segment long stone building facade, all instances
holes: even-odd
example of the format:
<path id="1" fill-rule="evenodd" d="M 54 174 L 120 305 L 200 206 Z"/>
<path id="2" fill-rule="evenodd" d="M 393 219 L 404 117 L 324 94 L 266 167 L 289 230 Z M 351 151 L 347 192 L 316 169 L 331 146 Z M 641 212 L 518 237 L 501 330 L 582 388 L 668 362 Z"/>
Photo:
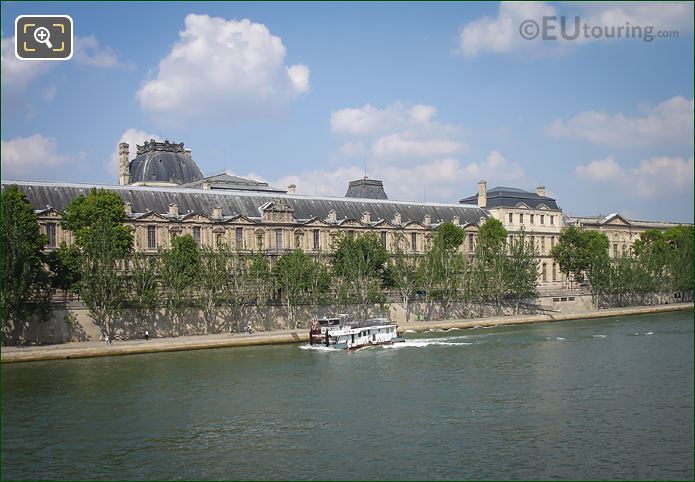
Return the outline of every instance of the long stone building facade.
<path id="1" fill-rule="evenodd" d="M 479 183 L 478 192 L 455 203 L 433 203 L 389 200 L 381 181 L 365 178 L 350 182 L 345 197 L 298 196 L 293 185 L 283 190 L 258 181 L 223 173 L 205 177 L 183 144 L 151 141 L 137 146 L 137 157 L 129 162 L 129 144 L 119 145 L 119 185 L 100 185 L 29 181 L 2 181 L 2 188 L 15 183 L 35 209 L 41 228 L 48 237 L 48 250 L 74 242 L 73 234 L 60 227 L 61 214 L 73 199 L 97 187 L 116 192 L 125 203 L 126 224 L 133 228 L 136 251 L 154 253 L 161 248 L 168 248 L 174 237 L 189 233 L 199 244 L 217 247 L 223 243 L 239 250 L 256 252 L 275 257 L 298 248 L 313 255 L 328 254 L 339 236 L 376 233 L 388 250 L 392 250 L 397 240 L 405 239 L 408 252 L 418 256 L 428 249 L 435 230 L 441 223 L 448 221 L 463 228 L 466 236 L 460 250 L 468 254 L 474 253 L 478 228 L 489 216 L 500 220 L 513 239 L 523 230 L 536 247 L 539 258 L 539 287 L 544 288 L 560 288 L 564 280 L 550 253 L 565 225 L 575 225 L 604 232 L 609 236 L 614 257 L 629 248 L 645 229 L 666 229 L 676 223 L 639 222 L 627 220 L 617 213 L 606 217 L 566 217 L 554 198 L 547 197 L 543 186 L 534 192 L 508 187 L 487 188 L 485 180 Z"/>

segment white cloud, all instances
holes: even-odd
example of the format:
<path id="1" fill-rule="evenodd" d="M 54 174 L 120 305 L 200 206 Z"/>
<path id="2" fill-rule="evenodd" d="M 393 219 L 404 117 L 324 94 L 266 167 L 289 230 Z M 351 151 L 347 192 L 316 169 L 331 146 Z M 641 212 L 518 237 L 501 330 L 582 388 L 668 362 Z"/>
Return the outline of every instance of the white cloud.
<path id="1" fill-rule="evenodd" d="M 355 142 L 346 142 L 341 145 L 338 150 L 339 156 L 344 157 L 350 158 L 361 157 L 366 155 L 367 151 L 365 147 L 363 142 L 359 141 Z"/>
<path id="2" fill-rule="evenodd" d="M 531 20 L 541 25 L 543 16 L 551 16 L 556 15 L 556 10 L 553 6 L 540 2 L 501 2 L 497 18 L 483 17 L 464 26 L 459 33 L 459 45 L 464 56 L 473 57 L 479 54 L 488 52 L 495 53 L 504 53 L 534 48 L 538 48 L 541 39 L 527 40 L 521 37 L 519 30 L 521 23 L 526 20 Z"/>
<path id="3" fill-rule="evenodd" d="M 601 111 L 589 111 L 580 113 L 568 120 L 558 119 L 552 122 L 545 131 L 553 137 L 582 139 L 595 144 L 617 147 L 626 147 L 660 145 L 671 145 L 688 146 L 693 144 L 693 100 L 678 96 L 663 102 L 652 108 L 645 108 L 643 116 L 635 117 L 626 116 L 621 113 L 611 114 Z"/>
<path id="4" fill-rule="evenodd" d="M 14 37 L 10 37 L 1 39 L 1 76 L 3 88 L 14 90 L 24 90 L 29 83 L 36 78 L 44 74 L 57 65 L 57 62 L 34 60 L 35 61 L 20 60 L 15 55 L 15 48 Z"/>
<path id="5" fill-rule="evenodd" d="M 619 180 L 624 176 L 624 170 L 615 161 L 613 157 L 608 157 L 604 159 L 591 161 L 589 164 L 577 166 L 575 169 L 576 174 L 581 177 L 596 181 Z"/>
<path id="6" fill-rule="evenodd" d="M 626 168 L 615 162 L 611 156 L 604 159 L 592 161 L 586 165 L 576 166 L 575 171 L 577 176 L 593 182 L 608 183 L 621 189 L 628 195 L 644 199 L 651 199 L 669 196 L 693 188 L 693 158 L 686 160 L 680 157 L 655 157 L 641 161 L 637 168 Z"/>
<path id="7" fill-rule="evenodd" d="M 517 163 L 507 160 L 497 151 L 492 151 L 484 161 L 477 163 L 462 164 L 457 158 L 446 158 L 422 162 L 412 165 L 398 165 L 378 163 L 370 167 L 369 178 L 383 180 L 385 190 L 390 199 L 401 200 L 421 200 L 425 198 L 430 201 L 456 202 L 461 198 L 474 193 L 478 179 L 486 179 L 492 183 L 505 182 L 520 182 L 524 177 L 524 172 Z M 297 194 L 312 195 L 345 196 L 349 181 L 359 179 L 364 175 L 363 168 L 357 165 L 348 165 L 334 169 L 310 170 L 297 175 L 284 176 L 269 183 L 283 188 L 291 184 L 297 185 Z M 259 178 L 250 173 L 248 177 Z"/>
<path id="8" fill-rule="evenodd" d="M 437 111 L 435 107 L 421 104 L 412 105 L 398 101 L 382 109 L 374 107 L 369 103 L 357 108 L 349 108 L 333 111 L 330 120 L 332 132 L 340 135 L 363 136 L 371 136 L 409 127 L 416 128 L 426 127 L 436 115 Z"/>
<path id="9" fill-rule="evenodd" d="M 351 138 L 351 141 L 342 145 L 337 154 L 349 157 L 364 155 L 369 161 L 389 162 L 410 163 L 423 160 L 434 160 L 456 155 L 466 151 L 468 147 L 462 138 L 464 130 L 460 126 L 442 123 L 436 120 L 437 110 L 434 106 L 422 104 L 414 104 L 398 101 L 383 108 L 376 107 L 369 103 L 357 108 L 349 108 L 333 111 L 330 120 L 332 132 L 338 136 Z"/>
<path id="10" fill-rule="evenodd" d="M 164 114 L 170 113 L 178 117 L 222 116 L 227 118 L 273 108 L 309 90 L 310 69 L 304 65 L 285 66 L 286 49 L 279 37 L 272 35 L 266 26 L 246 19 L 239 21 L 201 15 L 189 14 L 185 19 L 185 28 L 169 53 L 160 62 L 155 76 L 144 83 L 136 95 L 141 108 L 152 113 Z"/>
<path id="11" fill-rule="evenodd" d="M 609 3 L 591 2 L 560 5 L 562 12 L 554 5 L 543 2 L 500 2 L 498 14 L 496 18 L 484 17 L 464 25 L 459 31 L 459 49 L 464 56 L 471 57 L 486 53 L 502 54 L 523 52 L 536 54 L 564 52 L 568 50 L 593 41 L 621 41 L 611 38 L 598 39 L 584 36 L 584 25 L 588 25 L 589 31 L 593 27 L 600 27 L 603 31 L 626 26 L 653 27 L 654 33 L 660 30 L 675 30 L 682 34 L 693 29 L 693 6 L 691 2 L 669 3 L 664 2 L 644 3 L 640 2 L 626 3 Z M 530 20 L 542 27 L 544 17 L 558 17 L 548 23 L 555 28 L 547 33 L 557 36 L 556 40 L 542 40 L 542 33 L 531 40 L 524 39 L 520 32 L 523 22 Z M 570 36 L 574 34 L 575 16 L 580 18 L 580 36 L 574 40 L 565 40 L 560 33 L 560 16 L 565 16 L 567 24 L 566 32 Z M 567 11 L 573 7 L 575 11 Z M 645 41 L 632 39 L 629 41 Z"/>
<path id="12" fill-rule="evenodd" d="M 71 157 L 64 155 L 58 153 L 57 145 L 54 139 L 45 137 L 39 133 L 26 137 L 17 137 L 7 141 L 1 140 L 2 166 L 3 174 L 11 177 L 31 175 L 39 175 L 44 169 L 64 165 Z"/>
<path id="13" fill-rule="evenodd" d="M 328 176 L 333 180 L 321 186 L 322 191 L 334 195 L 344 195 L 348 181 L 360 178 L 365 174 L 362 162 L 366 163 L 368 177 L 383 180 L 388 195 L 393 199 L 410 200 L 421 200 L 426 196 L 428 200 L 454 202 L 474 191 L 478 179 L 486 179 L 491 182 L 505 182 L 518 183 L 524 179 L 524 172 L 518 163 L 506 159 L 497 151 L 493 151 L 483 160 L 475 162 L 464 162 L 460 156 L 469 150 L 464 138 L 465 129 L 459 125 L 440 122 L 437 117 L 437 108 L 431 105 L 410 103 L 398 101 L 381 108 L 368 103 L 356 108 L 347 108 L 333 111 L 330 118 L 331 130 L 342 142 L 333 159 L 348 167 L 341 171 L 342 177 L 337 175 L 331 170 L 310 172 L 305 175 L 314 181 L 307 182 L 304 174 L 293 178 L 298 193 L 313 194 L 314 184 L 321 183 L 320 176 Z"/>
<path id="14" fill-rule="evenodd" d="M 87 65 L 100 68 L 118 68 L 133 69 L 134 65 L 119 60 L 115 51 L 110 47 L 101 45 L 99 41 L 94 36 L 74 37 L 74 58 L 76 62 Z"/>
<path id="15" fill-rule="evenodd" d="M 119 144 L 124 142 L 129 144 L 129 160 L 133 160 L 137 154 L 137 149 L 136 147 L 138 144 L 143 145 L 145 141 L 153 140 L 160 142 L 164 140 L 162 137 L 156 134 L 152 134 L 135 128 L 128 128 L 121 136 L 115 147 L 110 159 L 109 166 L 109 173 L 115 176 L 117 176 L 119 172 Z"/>
<path id="16" fill-rule="evenodd" d="M 20 60 L 15 55 L 15 49 L 14 36 L 1 39 L 1 71 L 2 87 L 14 93 L 24 91 L 33 80 L 45 74 L 63 63 L 54 61 L 28 60 Z M 86 65 L 103 68 L 112 68 L 117 67 L 130 69 L 133 65 L 119 61 L 115 53 L 111 48 L 101 45 L 94 36 L 87 37 L 75 37 L 75 50 L 73 59 L 77 62 Z M 42 95 L 46 100 L 51 100 L 55 97 L 56 87 L 50 85 Z"/>
<path id="17" fill-rule="evenodd" d="M 426 158 L 451 156 L 464 151 L 467 146 L 463 143 L 448 139 L 413 139 L 411 131 L 402 133 L 396 133 L 380 138 L 374 142 L 371 149 L 374 156 L 384 158 L 393 157 L 398 158 L 407 157 Z"/>

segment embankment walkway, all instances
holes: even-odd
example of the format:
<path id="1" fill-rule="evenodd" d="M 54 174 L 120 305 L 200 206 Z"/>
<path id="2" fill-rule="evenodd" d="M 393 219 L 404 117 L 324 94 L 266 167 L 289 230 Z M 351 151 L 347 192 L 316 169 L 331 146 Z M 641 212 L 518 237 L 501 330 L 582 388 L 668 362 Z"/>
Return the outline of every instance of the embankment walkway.
<path id="1" fill-rule="evenodd" d="M 110 345 L 102 341 L 77 342 L 55 345 L 20 347 L 1 347 L 1 363 L 7 363 L 81 358 L 92 357 L 126 355 L 189 350 L 308 342 L 308 329 L 296 329 L 294 330 L 280 330 L 247 334 L 217 334 L 141 340 L 115 341 Z M 399 331 L 414 330 L 486 327 L 505 325 L 538 323 L 655 313 L 682 310 L 693 310 L 693 303 L 685 303 L 640 307 L 619 308 L 577 313 L 509 316 L 460 320 L 430 321 L 418 321 L 399 325 Z"/>

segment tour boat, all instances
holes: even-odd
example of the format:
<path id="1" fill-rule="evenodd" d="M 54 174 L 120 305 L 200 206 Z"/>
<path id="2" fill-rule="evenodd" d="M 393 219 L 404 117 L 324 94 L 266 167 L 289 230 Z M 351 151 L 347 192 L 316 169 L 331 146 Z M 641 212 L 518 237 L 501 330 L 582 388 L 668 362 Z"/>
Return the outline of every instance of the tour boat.
<path id="1" fill-rule="evenodd" d="M 406 341 L 397 335 L 397 325 L 384 318 L 376 318 L 358 321 L 348 321 L 345 315 L 337 317 L 313 319 L 310 332 L 310 344 L 323 345 L 330 348 L 339 349 L 356 349 L 369 346 L 384 345 Z"/>

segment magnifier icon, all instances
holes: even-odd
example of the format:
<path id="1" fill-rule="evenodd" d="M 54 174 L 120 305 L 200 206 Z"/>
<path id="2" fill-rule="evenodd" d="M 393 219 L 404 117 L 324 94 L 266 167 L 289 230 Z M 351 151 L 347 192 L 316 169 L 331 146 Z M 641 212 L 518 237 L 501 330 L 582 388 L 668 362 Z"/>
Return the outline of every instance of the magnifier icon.
<path id="1" fill-rule="evenodd" d="M 44 43 L 47 47 L 52 49 L 52 44 L 50 41 L 50 32 L 47 28 L 43 27 L 38 27 L 34 32 L 33 36 L 35 40 L 39 43 Z"/>

